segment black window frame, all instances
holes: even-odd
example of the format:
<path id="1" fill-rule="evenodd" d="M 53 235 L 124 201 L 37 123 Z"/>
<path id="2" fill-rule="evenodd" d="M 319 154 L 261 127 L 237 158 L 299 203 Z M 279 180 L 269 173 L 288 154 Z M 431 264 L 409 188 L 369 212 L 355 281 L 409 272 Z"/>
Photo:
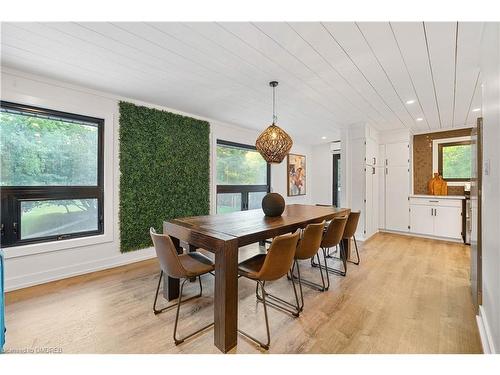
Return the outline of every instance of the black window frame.
<path id="1" fill-rule="evenodd" d="M 460 141 L 441 143 L 438 144 L 438 172 L 440 176 L 443 176 L 444 181 L 455 182 L 469 182 L 472 180 L 469 178 L 444 178 L 443 171 L 443 148 L 447 147 L 456 146 L 461 146 L 470 145 L 473 143 L 469 140 L 465 141 Z"/>
<path id="2" fill-rule="evenodd" d="M 97 185 L 93 186 L 0 186 L 1 212 L 1 246 L 5 248 L 9 247 L 40 243 L 100 235 L 104 233 L 104 119 L 87 116 L 27 105 L 4 101 L 0 101 L 0 108 L 34 114 L 34 115 L 56 117 L 70 121 L 94 123 L 98 127 Z M 22 201 L 59 200 L 66 199 L 97 199 L 98 225 L 97 230 L 70 233 L 25 239 L 21 239 L 21 205 Z"/>
<path id="3" fill-rule="evenodd" d="M 270 192 L 271 186 L 271 168 L 270 163 L 266 163 L 267 167 L 266 175 L 267 183 L 266 185 L 216 185 L 216 195 L 220 194 L 229 193 L 241 193 L 241 211 L 245 211 L 248 210 L 249 194 L 251 192 Z M 217 138 L 216 146 L 226 146 L 257 151 L 255 146 L 218 139 Z M 216 204 L 216 211 L 217 209 L 217 202 Z M 215 164 L 217 164 L 217 160 Z"/>

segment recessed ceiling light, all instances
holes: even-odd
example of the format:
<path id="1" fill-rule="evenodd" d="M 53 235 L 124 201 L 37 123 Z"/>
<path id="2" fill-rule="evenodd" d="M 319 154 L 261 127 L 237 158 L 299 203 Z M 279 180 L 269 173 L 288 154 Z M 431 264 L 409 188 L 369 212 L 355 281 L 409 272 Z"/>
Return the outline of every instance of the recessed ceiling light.
<path id="1" fill-rule="evenodd" d="M 480 108 L 475 108 L 471 111 L 474 112 L 479 112 L 480 110 Z"/>
<path id="2" fill-rule="evenodd" d="M 417 123 L 418 122 L 423 121 L 423 118 L 419 117 L 420 118 L 416 118 Z"/>
<path id="3" fill-rule="evenodd" d="M 406 104 L 411 104 L 415 103 L 415 100 L 411 99 L 413 100 L 408 100 L 407 99 Z"/>
<path id="4" fill-rule="evenodd" d="M 323 139 L 323 140 L 327 138 L 326 136 L 322 136 L 321 139 Z"/>

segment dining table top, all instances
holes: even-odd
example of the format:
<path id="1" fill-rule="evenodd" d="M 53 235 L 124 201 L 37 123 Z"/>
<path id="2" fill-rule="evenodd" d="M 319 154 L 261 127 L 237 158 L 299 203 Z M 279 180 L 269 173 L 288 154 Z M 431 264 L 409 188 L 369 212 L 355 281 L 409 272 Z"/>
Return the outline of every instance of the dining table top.
<path id="1" fill-rule="evenodd" d="M 265 233 L 271 236 L 277 231 L 282 232 L 288 228 L 294 230 L 298 227 L 303 227 L 310 223 L 317 222 L 323 220 L 329 220 L 334 217 L 343 216 L 349 214 L 350 209 L 344 208 L 338 208 L 331 206 L 320 206 L 301 204 L 291 204 L 286 206 L 282 215 L 277 217 L 266 217 L 261 209 L 242 211 L 221 214 L 187 217 L 179 218 L 168 221 L 168 223 L 184 227 L 221 240 L 227 240 L 238 237 L 240 245 L 248 244 L 254 242 L 254 239 Z"/>

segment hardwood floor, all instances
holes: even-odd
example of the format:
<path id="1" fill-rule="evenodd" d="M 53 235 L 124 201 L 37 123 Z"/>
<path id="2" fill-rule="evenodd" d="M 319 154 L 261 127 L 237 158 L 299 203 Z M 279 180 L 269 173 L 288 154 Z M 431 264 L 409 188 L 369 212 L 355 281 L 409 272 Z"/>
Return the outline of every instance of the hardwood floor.
<path id="1" fill-rule="evenodd" d="M 328 292 L 321 293 L 304 286 L 305 310 L 298 319 L 270 309 L 271 348 L 268 353 L 482 353 L 481 344 L 473 310 L 469 284 L 469 247 L 459 244 L 388 234 L 379 234 L 360 246 L 361 262 L 359 266 L 349 264 L 347 278 L 330 275 L 332 284 Z M 208 331 L 176 347 L 172 338 L 175 310 L 155 316 L 151 309 L 159 273 L 156 259 L 130 265 L 85 275 L 8 293 L 6 297 L 7 350 L 12 349 L 51 347 L 61 348 L 63 353 L 221 353 L 213 346 L 213 330 Z M 261 338 L 266 337 L 262 305 L 255 302 L 255 283 L 242 278 L 239 283 L 239 327 Z M 213 277 L 209 275 L 203 278 L 204 296 L 181 307 L 179 333 L 184 334 L 213 320 Z M 284 279 L 269 284 L 269 292 L 292 299 L 292 290 L 288 281 Z M 237 346 L 230 353 L 255 353 L 264 352 L 240 335 Z M 319 273 L 305 262 L 301 266 L 302 276 L 318 280 Z M 247 257 L 258 250 L 258 246 L 249 246 L 242 251 L 242 256 Z M 187 288 L 187 294 L 196 292 L 197 283 L 191 283 Z"/>

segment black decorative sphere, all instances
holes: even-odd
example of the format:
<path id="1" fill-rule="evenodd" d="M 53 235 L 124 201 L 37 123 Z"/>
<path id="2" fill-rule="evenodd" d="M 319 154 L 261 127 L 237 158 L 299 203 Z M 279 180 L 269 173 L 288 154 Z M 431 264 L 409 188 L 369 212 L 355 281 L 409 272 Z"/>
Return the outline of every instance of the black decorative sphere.
<path id="1" fill-rule="evenodd" d="M 285 207 L 285 200 L 280 194 L 276 193 L 267 193 L 262 200 L 262 208 L 266 216 L 273 217 L 281 216 L 284 211 Z"/>

